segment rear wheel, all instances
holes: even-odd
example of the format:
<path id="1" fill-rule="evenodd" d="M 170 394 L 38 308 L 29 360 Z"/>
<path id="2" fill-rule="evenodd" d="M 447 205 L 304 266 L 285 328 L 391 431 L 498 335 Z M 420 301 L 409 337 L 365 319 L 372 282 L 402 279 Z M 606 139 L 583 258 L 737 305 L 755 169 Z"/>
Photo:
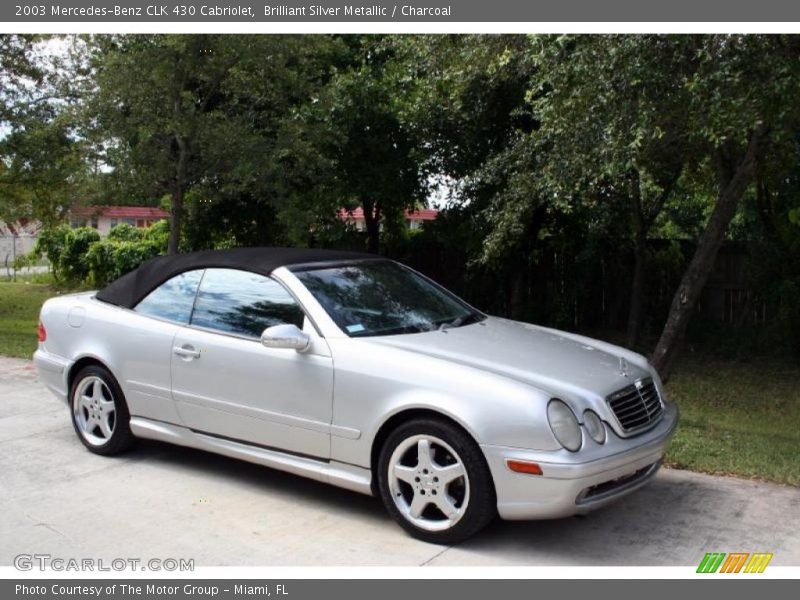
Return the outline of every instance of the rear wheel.
<path id="1" fill-rule="evenodd" d="M 492 479 L 484 458 L 479 448 L 472 438 L 459 428 L 446 422 L 433 419 L 420 419 L 403 424 L 390 435 L 381 451 L 378 475 L 378 486 L 383 501 L 392 517 L 415 537 L 433 543 L 452 544 L 465 540 L 489 523 L 495 515 L 496 503 Z"/>
<path id="2" fill-rule="evenodd" d="M 98 365 L 91 365 L 81 370 L 74 379 L 70 391 L 72 422 L 79 439 L 92 452 L 103 455 L 110 455 L 122 452 L 130 447 L 135 439 L 129 427 L 130 417 L 124 397 L 116 380 L 108 370 Z"/>

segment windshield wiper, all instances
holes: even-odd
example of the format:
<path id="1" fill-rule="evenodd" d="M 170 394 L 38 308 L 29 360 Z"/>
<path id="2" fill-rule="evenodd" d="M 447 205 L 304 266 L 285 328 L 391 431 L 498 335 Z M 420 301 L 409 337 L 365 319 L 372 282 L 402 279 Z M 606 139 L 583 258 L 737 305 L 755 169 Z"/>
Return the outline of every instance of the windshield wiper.
<path id="1" fill-rule="evenodd" d="M 452 328 L 459 327 L 462 323 L 465 317 L 458 317 L 450 321 L 445 321 L 439 324 L 438 329 L 439 331 L 443 331 L 447 329 Z"/>
<path id="2" fill-rule="evenodd" d="M 451 328 L 455 328 L 475 322 L 479 319 L 481 315 L 475 311 L 470 313 L 453 319 L 448 321 L 445 321 L 439 324 L 438 330 L 441 331 Z"/>

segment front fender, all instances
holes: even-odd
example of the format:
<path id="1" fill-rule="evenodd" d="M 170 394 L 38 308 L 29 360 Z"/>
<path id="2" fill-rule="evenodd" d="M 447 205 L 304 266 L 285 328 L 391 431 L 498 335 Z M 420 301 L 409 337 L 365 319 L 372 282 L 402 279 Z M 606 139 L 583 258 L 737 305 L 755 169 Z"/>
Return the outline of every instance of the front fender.
<path id="1" fill-rule="evenodd" d="M 362 340 L 330 339 L 336 372 L 335 379 L 331 457 L 336 460 L 366 467 L 370 467 L 372 444 L 382 426 L 400 413 L 422 409 L 432 411 L 451 419 L 460 425 L 480 444 L 492 444 L 546 451 L 560 448 L 548 425 L 546 411 L 549 396 L 536 388 L 508 378 L 444 360 L 421 356 L 401 349 L 366 343 Z M 338 429 L 358 432 L 358 438 L 335 435 Z"/>

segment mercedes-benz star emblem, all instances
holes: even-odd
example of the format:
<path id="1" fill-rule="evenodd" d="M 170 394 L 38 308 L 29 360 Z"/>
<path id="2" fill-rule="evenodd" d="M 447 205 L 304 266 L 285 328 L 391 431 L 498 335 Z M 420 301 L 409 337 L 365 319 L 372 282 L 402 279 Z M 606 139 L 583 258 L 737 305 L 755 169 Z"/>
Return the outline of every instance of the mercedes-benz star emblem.
<path id="1" fill-rule="evenodd" d="M 628 362 L 624 358 L 620 357 L 619 360 L 619 371 L 622 376 L 628 378 L 630 373 Z"/>

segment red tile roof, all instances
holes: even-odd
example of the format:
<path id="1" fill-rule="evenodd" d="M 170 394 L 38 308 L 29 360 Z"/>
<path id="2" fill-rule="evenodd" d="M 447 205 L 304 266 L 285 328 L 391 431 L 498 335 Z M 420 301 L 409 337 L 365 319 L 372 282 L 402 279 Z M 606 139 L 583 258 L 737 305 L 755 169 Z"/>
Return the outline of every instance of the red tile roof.
<path id="1" fill-rule="evenodd" d="M 42 227 L 42 223 L 35 220 L 30 220 L 22 216 L 17 222 L 6 222 L 0 221 L 0 235 L 5 236 L 35 236 Z"/>
<path id="2" fill-rule="evenodd" d="M 416 210 L 404 210 L 405 219 L 427 221 L 431 221 L 436 219 L 439 211 L 435 209 L 420 209 Z M 363 208 L 359 207 L 349 211 L 342 209 L 339 212 L 339 219 L 350 219 L 359 220 L 364 219 L 364 213 Z"/>
<path id="3" fill-rule="evenodd" d="M 84 217 L 97 216 L 103 216 L 111 218 L 142 218 L 146 219 L 167 218 L 170 216 L 168 212 L 156 207 L 132 206 L 90 206 L 86 207 L 77 207 L 72 209 L 71 213 L 76 216 Z"/>

